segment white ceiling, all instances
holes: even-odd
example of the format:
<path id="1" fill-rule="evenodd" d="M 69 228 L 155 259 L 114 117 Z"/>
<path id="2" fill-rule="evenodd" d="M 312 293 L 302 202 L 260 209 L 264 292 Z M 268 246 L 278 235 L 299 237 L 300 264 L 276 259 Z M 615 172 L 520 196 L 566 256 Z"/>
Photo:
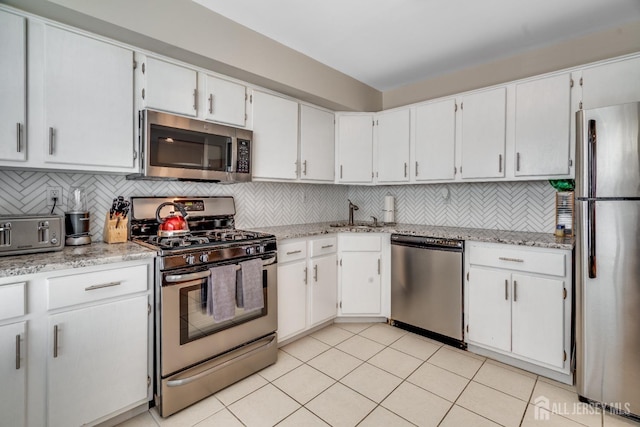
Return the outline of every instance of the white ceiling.
<path id="1" fill-rule="evenodd" d="M 640 19 L 640 0 L 232 0 L 192 0 L 215 12 L 382 91 L 512 55 Z"/>

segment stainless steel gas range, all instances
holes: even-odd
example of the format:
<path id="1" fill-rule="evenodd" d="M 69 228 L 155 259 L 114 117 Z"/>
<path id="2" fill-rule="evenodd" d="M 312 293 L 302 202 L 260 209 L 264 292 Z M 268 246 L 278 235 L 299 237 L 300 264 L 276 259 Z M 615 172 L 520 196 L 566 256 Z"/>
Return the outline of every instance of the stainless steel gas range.
<path id="1" fill-rule="evenodd" d="M 277 358 L 277 277 L 276 238 L 271 235 L 234 229 L 235 206 L 233 197 L 132 197 L 130 235 L 132 241 L 157 250 L 155 298 L 156 327 L 155 332 L 155 362 L 156 370 L 155 401 L 161 415 L 166 417 L 275 362 Z M 166 217 L 174 203 L 185 209 L 189 231 L 159 232 L 160 223 L 156 218 Z M 250 309 L 246 289 L 254 286 L 253 300 Z M 216 316 L 216 307 L 220 313 L 226 311 L 226 316 Z M 229 295 L 229 284 L 235 295 Z M 246 291 L 243 298 L 242 285 Z"/>

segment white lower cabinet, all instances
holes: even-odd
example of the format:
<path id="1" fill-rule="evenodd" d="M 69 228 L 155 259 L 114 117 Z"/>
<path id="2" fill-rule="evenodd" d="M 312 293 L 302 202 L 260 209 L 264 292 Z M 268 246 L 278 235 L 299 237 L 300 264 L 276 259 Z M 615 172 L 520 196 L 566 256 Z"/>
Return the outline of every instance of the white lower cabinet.
<path id="1" fill-rule="evenodd" d="M 297 335 L 336 317 L 337 295 L 337 261 L 336 254 L 337 242 L 335 236 L 325 236 L 317 238 L 285 240 L 278 245 L 278 338 L 281 342 Z"/>
<path id="2" fill-rule="evenodd" d="M 388 317 L 390 313 L 390 272 L 388 264 L 390 250 L 389 235 L 368 233 L 345 233 L 339 235 L 339 274 L 340 280 L 339 315 L 350 317 Z"/>
<path id="3" fill-rule="evenodd" d="M 538 248 L 524 248 L 519 246 L 472 242 L 468 242 L 466 248 L 467 259 L 466 264 L 466 341 L 471 345 L 478 346 L 494 352 L 554 371 L 569 375 L 569 357 L 571 353 L 571 300 L 572 290 L 571 263 L 572 255 L 570 250 Z"/>
<path id="4" fill-rule="evenodd" d="M 0 379 L 0 412 L 1 416 L 0 425 L 13 426 L 24 426 L 26 413 L 26 321 L 0 326 Z"/>

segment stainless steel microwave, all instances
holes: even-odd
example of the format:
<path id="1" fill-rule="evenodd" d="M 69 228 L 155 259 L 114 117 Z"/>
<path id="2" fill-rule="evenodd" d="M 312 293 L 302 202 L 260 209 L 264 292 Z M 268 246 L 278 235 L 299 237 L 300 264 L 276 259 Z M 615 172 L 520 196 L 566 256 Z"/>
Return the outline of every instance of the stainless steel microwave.
<path id="1" fill-rule="evenodd" d="M 251 157 L 252 131 L 198 120 L 147 109 L 140 111 L 139 124 L 140 152 L 140 173 L 127 176 L 131 179 L 167 179 L 193 181 L 232 182 L 251 182 Z"/>

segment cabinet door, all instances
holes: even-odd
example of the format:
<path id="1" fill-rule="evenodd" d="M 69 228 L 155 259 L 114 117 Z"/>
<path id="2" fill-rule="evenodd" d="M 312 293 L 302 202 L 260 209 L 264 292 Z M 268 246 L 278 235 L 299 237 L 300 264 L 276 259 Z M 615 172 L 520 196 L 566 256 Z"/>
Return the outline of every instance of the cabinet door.
<path id="1" fill-rule="evenodd" d="M 308 274 L 306 260 L 278 265 L 278 339 L 282 341 L 306 329 L 307 307 L 307 290 Z"/>
<path id="2" fill-rule="evenodd" d="M 339 159 L 338 181 L 346 183 L 368 183 L 372 182 L 373 174 L 372 170 L 373 136 L 373 115 L 340 115 L 338 118 L 338 136 L 337 147 Z"/>
<path id="3" fill-rule="evenodd" d="M 26 368 L 27 364 L 26 349 L 26 322 L 21 322 L 0 327 L 0 379 L 0 412 L 1 416 L 0 424 L 8 426 L 24 426 L 26 410 Z"/>
<path id="4" fill-rule="evenodd" d="M 462 178 L 489 178 L 504 177 L 504 164 L 506 127 L 506 88 L 500 88 L 463 97 L 461 105 L 462 129 Z"/>
<path id="5" fill-rule="evenodd" d="M 246 102 L 246 87 L 242 85 L 207 75 L 205 78 L 205 106 L 204 110 L 206 119 L 240 126 L 245 126 L 246 114 L 245 108 Z"/>
<path id="6" fill-rule="evenodd" d="M 334 114 L 305 105 L 300 105 L 300 155 L 301 167 L 300 178 L 303 180 L 333 182 L 335 173 L 335 137 Z"/>
<path id="7" fill-rule="evenodd" d="M 377 133 L 377 181 L 382 183 L 391 182 L 407 182 L 409 179 L 409 169 L 410 125 L 410 109 L 390 112 L 376 115 Z"/>
<path id="8" fill-rule="evenodd" d="M 144 97 L 144 105 L 149 108 L 171 112 L 188 116 L 196 116 L 197 112 L 197 71 L 150 57 L 149 56 L 146 60 L 144 73 L 146 77 L 146 81 Z"/>
<path id="9" fill-rule="evenodd" d="M 3 96 L 0 96 L 0 160 L 18 160 L 22 161 L 26 159 L 26 141 L 25 136 L 26 114 L 26 19 L 8 12 L 0 11 L 0 58 L 0 92 Z"/>
<path id="10" fill-rule="evenodd" d="M 469 341 L 506 351 L 511 351 L 511 295 L 509 274 L 499 270 L 491 270 L 472 267 L 469 269 L 468 298 L 468 332 L 467 337 Z"/>
<path id="11" fill-rule="evenodd" d="M 582 109 L 588 109 L 633 102 L 640 102 L 640 58 L 633 58 L 625 60 L 593 67 L 587 68 L 582 71 Z"/>
<path id="12" fill-rule="evenodd" d="M 253 178 L 293 180 L 297 179 L 298 115 L 298 106 L 296 102 L 254 90 L 252 99 L 253 107 L 253 143 L 252 148 Z"/>
<path id="13" fill-rule="evenodd" d="M 46 163 L 88 165 L 121 168 L 133 168 L 134 139 L 133 134 L 133 53 L 129 50 L 51 26 L 46 26 L 44 37 L 45 47 L 44 75 L 45 129 L 48 140 L 44 147 Z"/>
<path id="14" fill-rule="evenodd" d="M 147 295 L 130 299 L 67 312 L 51 316 L 49 320 L 50 342 L 48 364 L 47 407 L 48 427 L 60 426 L 83 425 L 136 403 L 144 402 L 147 398 L 148 356 L 147 349 L 148 337 Z M 54 336 L 54 326 L 57 326 L 57 340 Z"/>
<path id="15" fill-rule="evenodd" d="M 335 318 L 337 314 L 337 309 L 336 305 L 337 299 L 337 255 L 333 255 L 325 256 L 311 259 L 310 265 L 311 281 L 310 328 L 325 321 Z"/>
<path id="16" fill-rule="evenodd" d="M 560 368 L 564 368 L 564 284 L 562 280 L 543 278 L 518 274 L 513 274 L 512 317 L 512 351 L 519 355 Z"/>
<path id="17" fill-rule="evenodd" d="M 568 73 L 516 85 L 515 152 L 515 176 L 536 176 L 565 175 L 569 174 L 570 136 L 570 116 L 571 112 L 570 97 L 571 77 Z"/>
<path id="18" fill-rule="evenodd" d="M 445 180 L 453 180 L 455 176 L 455 125 L 456 103 L 454 99 L 447 100 L 417 107 L 416 112 L 415 139 L 415 161 L 413 167 L 413 171 L 416 181 Z"/>
<path id="19" fill-rule="evenodd" d="M 341 270 L 341 310 L 342 314 L 356 314 L 379 315 L 381 311 L 381 260 L 380 253 L 376 252 L 346 252 L 341 254 L 342 265 Z"/>

